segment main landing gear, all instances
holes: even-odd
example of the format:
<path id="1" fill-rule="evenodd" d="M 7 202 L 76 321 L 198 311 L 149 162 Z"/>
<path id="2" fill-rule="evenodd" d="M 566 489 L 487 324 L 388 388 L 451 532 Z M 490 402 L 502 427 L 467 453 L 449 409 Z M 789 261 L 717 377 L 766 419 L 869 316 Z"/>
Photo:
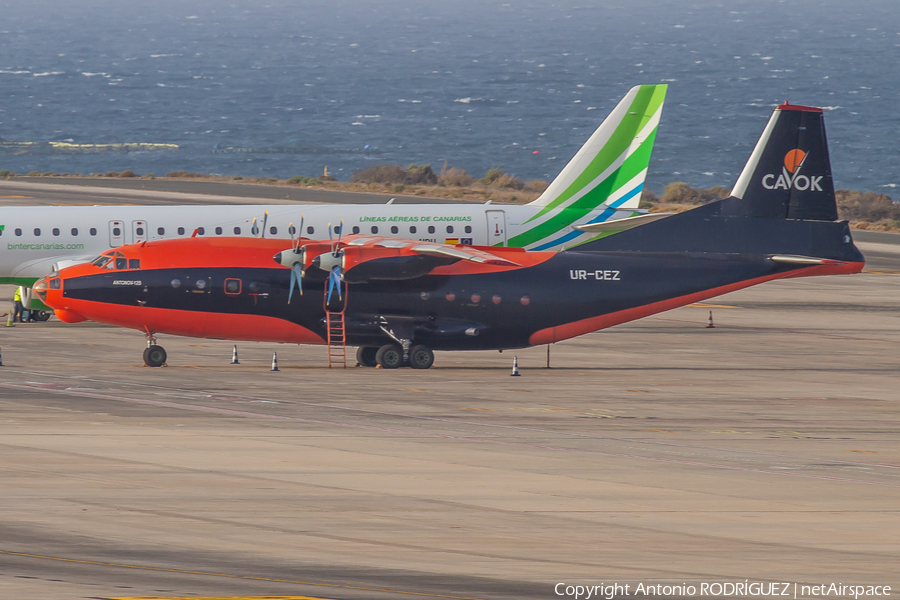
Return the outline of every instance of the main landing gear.
<path id="1" fill-rule="evenodd" d="M 395 344 L 386 344 L 380 347 L 372 346 L 361 346 L 357 351 L 357 362 L 363 367 L 374 367 L 379 366 L 384 369 L 395 369 L 405 365 L 415 369 L 428 369 L 434 364 L 434 352 L 425 345 L 417 345 L 410 347 L 405 358 L 402 346 Z"/>
<path id="2" fill-rule="evenodd" d="M 165 349 L 161 346 L 157 345 L 157 340 L 148 330 L 147 335 L 147 347 L 143 352 L 143 361 L 146 367 L 161 367 L 166 364 L 167 356 Z"/>

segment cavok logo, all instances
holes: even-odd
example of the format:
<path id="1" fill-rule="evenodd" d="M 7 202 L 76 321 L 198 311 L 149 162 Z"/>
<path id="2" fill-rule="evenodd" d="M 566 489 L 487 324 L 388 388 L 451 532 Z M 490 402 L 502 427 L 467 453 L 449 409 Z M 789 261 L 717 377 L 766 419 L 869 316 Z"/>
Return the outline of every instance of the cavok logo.
<path id="1" fill-rule="evenodd" d="M 790 151 L 785 155 L 782 173 L 777 175 L 769 173 L 763 176 L 762 181 L 763 187 L 770 190 L 777 189 L 805 191 L 823 191 L 820 185 L 823 176 L 808 176 L 800 173 L 808 154 L 800 149 L 795 149 Z"/>

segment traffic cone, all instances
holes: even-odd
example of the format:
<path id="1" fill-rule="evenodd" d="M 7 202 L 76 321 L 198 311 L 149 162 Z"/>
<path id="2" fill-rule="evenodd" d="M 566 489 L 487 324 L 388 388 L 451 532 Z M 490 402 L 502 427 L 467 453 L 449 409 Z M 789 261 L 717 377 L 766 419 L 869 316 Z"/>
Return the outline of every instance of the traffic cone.
<path id="1" fill-rule="evenodd" d="M 8 318 L 6 326 L 9 327 L 13 327 L 15 326 L 13 318 L 13 311 L 9 311 L 8 314 Z"/>
<path id="2" fill-rule="evenodd" d="M 713 328 L 715 327 L 713 321 L 712 311 L 710 309 L 709 314 L 709 316 L 708 323 L 706 327 L 709 328 Z"/>
<path id="3" fill-rule="evenodd" d="M 231 362 L 231 364 L 240 364 L 238 358 L 236 343 L 233 348 L 233 354 Z"/>
<path id="4" fill-rule="evenodd" d="M 273 357 L 272 362 L 271 371 L 276 372 L 274 371 L 279 371 L 277 360 L 277 353 L 273 351 Z"/>
<path id="5" fill-rule="evenodd" d="M 511 376 L 520 376 L 519 370 L 518 369 L 517 356 L 514 356 L 514 359 L 512 369 Z"/>

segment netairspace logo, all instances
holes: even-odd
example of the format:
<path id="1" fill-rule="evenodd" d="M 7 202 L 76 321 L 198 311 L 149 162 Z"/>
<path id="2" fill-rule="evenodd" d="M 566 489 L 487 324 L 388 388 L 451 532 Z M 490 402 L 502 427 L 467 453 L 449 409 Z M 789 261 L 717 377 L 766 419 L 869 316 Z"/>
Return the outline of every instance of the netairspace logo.
<path id="1" fill-rule="evenodd" d="M 823 176 L 807 176 L 799 173 L 808 154 L 800 149 L 795 149 L 788 152 L 785 156 L 782 173 L 777 175 L 771 173 L 764 175 L 761 182 L 764 188 L 771 190 L 778 189 L 788 190 L 792 188 L 799 191 L 823 191 L 820 185 Z"/>
<path id="2" fill-rule="evenodd" d="M 891 587 L 878 585 L 845 585 L 841 583 L 810 585 L 785 582 L 752 582 L 746 580 L 742 582 L 722 582 L 691 584 L 615 584 L 575 585 L 562 582 L 555 585 L 554 589 L 555 595 L 580 600 L 602 599 L 609 600 L 619 597 L 679 596 L 690 597 L 706 596 L 719 597 L 775 597 L 806 598 L 831 597 L 838 598 L 883 597 L 891 597 Z"/>

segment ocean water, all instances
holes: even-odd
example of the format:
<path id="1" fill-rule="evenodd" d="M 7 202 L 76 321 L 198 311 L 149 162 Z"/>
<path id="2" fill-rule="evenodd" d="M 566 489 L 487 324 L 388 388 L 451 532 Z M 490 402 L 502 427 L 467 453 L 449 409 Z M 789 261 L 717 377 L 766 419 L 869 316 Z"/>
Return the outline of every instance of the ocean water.
<path id="1" fill-rule="evenodd" d="M 64 156 L 0 156 L 0 169 L 87 173 L 131 169 L 140 174 L 179 170 L 248 176 L 318 175 L 325 167 L 340 180 L 376 162 L 450 164 L 479 176 L 495 165 L 524 179 L 552 179 L 630 87 L 640 83 L 670 83 L 647 186 L 658 193 L 667 182 L 681 180 L 697 186 L 732 185 L 775 106 L 784 101 L 825 107 L 836 186 L 895 194 L 900 178 L 897 141 L 900 136 L 900 3 L 896 0 L 740 0 L 726 1 L 452 0 L 156 1 L 135 3 L 107 0 L 11 1 L 3 4 L 0 22 L 0 139 L 9 141 L 146 142 L 179 144 L 178 151 Z M 292 139 L 338 148 L 375 147 L 380 155 L 213 154 L 215 145 L 253 147 L 288 144 Z"/>

